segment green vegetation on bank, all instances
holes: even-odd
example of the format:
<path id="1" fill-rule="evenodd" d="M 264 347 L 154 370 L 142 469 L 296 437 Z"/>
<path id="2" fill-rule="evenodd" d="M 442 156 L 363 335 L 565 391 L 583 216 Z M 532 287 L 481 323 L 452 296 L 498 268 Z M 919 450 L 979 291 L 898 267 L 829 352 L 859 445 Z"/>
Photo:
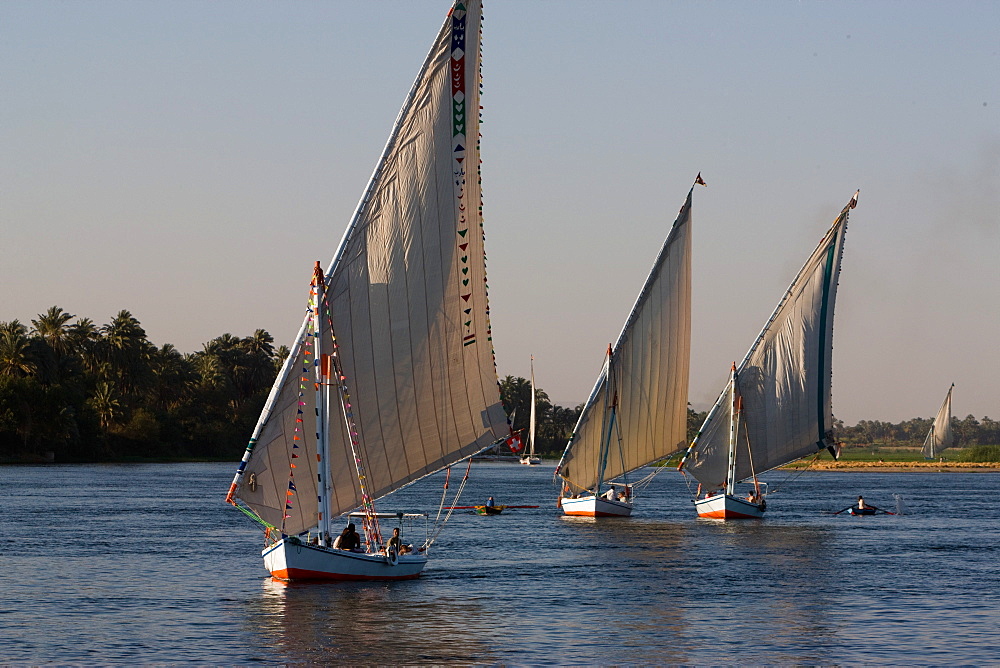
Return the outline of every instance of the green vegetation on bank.
<path id="1" fill-rule="evenodd" d="M 121 311 L 107 324 L 99 327 L 88 318 L 78 318 L 55 306 L 33 320 L 30 328 L 16 320 L 0 323 L 0 462 L 58 461 L 63 462 L 190 459 L 234 459 L 240 456 L 287 350 L 273 348 L 273 339 L 264 329 L 244 338 L 225 334 L 205 344 L 199 352 L 183 355 L 170 344 L 157 347 L 150 342 L 138 320 L 127 311 Z"/>
<path id="2" fill-rule="evenodd" d="M 168 343 L 158 347 L 149 341 L 139 321 L 125 309 L 103 326 L 54 306 L 26 325 L 18 321 L 0 322 L 0 462 L 66 462 L 205 460 L 237 460 L 242 454 L 277 373 L 289 351 L 284 346 L 275 348 L 272 336 L 262 329 L 243 339 L 226 333 L 204 344 L 201 351 L 184 354 Z M 871 461 L 902 461 L 890 457 L 915 456 L 901 450 L 916 448 L 916 458 L 932 419 L 917 418 L 897 424 L 863 420 L 851 428 L 837 421 L 837 433 L 845 445 L 845 457 L 872 455 Z M 552 404 L 544 390 L 536 387 L 537 433 L 536 453 L 551 457 L 561 454 L 583 407 L 568 408 Z M 952 420 L 957 442 L 952 459 L 970 461 L 1000 461 L 1000 423 L 985 417 L 978 421 L 972 416 Z M 530 381 L 507 375 L 499 384 L 505 409 L 514 415 L 514 430 L 526 430 L 530 414 Z M 693 437 L 707 414 L 688 410 L 688 441 Z"/>
<path id="3" fill-rule="evenodd" d="M 955 461 L 970 462 L 1000 462 L 1000 445 L 975 445 L 957 453 L 956 452 Z"/>

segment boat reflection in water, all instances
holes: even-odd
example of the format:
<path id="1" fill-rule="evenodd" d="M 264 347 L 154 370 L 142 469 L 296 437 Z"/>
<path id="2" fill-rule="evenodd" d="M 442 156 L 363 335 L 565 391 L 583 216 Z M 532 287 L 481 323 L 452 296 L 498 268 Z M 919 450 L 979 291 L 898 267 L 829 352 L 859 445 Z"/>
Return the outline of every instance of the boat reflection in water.
<path id="1" fill-rule="evenodd" d="M 357 583 L 291 583 L 269 578 L 262 582 L 261 596 L 251 613 L 252 623 L 260 636 L 259 645 L 273 648 L 275 660 L 284 663 L 352 664 L 446 663 L 494 662 L 488 638 L 478 641 L 476 625 L 468 624 L 469 618 L 485 618 L 486 614 L 474 601 L 450 599 L 433 600 L 424 580 L 391 584 Z"/>

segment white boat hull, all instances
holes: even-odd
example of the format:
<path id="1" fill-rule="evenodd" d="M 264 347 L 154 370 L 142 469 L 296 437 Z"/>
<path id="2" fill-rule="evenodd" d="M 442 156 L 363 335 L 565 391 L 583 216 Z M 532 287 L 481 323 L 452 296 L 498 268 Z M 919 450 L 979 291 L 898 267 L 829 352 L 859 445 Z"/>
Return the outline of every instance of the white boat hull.
<path id="1" fill-rule="evenodd" d="M 534 457 L 530 456 L 528 457 L 524 457 L 519 460 L 522 465 L 540 465 L 541 461 L 540 457 Z"/>
<path id="2" fill-rule="evenodd" d="M 394 565 L 385 555 L 359 553 L 330 549 L 314 545 L 292 541 L 298 539 L 286 538 L 263 550 L 264 565 L 273 577 L 283 580 L 402 580 L 418 577 L 429 559 L 423 554 L 399 554 Z"/>
<path id="3" fill-rule="evenodd" d="M 601 517 L 629 517 L 633 507 L 631 503 L 620 501 L 610 501 L 604 498 L 591 495 L 575 499 L 569 498 L 562 498 L 561 505 L 565 515 L 572 516 Z"/>
<path id="4" fill-rule="evenodd" d="M 699 517 L 715 519 L 748 519 L 759 518 L 763 516 L 765 509 L 764 505 L 750 502 L 731 495 L 719 494 L 706 498 L 695 500 L 695 507 Z"/>

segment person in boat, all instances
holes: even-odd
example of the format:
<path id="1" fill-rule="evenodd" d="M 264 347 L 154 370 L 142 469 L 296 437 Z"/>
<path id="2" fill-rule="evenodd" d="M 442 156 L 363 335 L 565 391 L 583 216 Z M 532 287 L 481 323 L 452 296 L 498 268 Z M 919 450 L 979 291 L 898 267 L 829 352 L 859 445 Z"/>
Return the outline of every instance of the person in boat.
<path id="1" fill-rule="evenodd" d="M 491 508 L 495 507 L 494 497 L 490 496 L 487 501 L 486 506 L 486 507 Z"/>
<path id="2" fill-rule="evenodd" d="M 858 510 L 864 510 L 866 506 L 864 501 L 863 496 L 859 495 L 857 505 Z"/>
<path id="3" fill-rule="evenodd" d="M 607 500 L 610 501 L 614 501 L 615 499 L 615 491 L 613 487 L 609 487 L 609 488 L 604 495 Z"/>
<path id="4" fill-rule="evenodd" d="M 386 544 L 386 554 L 388 554 L 390 550 L 394 549 L 397 555 L 406 554 L 412 552 L 412 546 L 401 544 L 400 529 L 397 527 L 393 529 L 392 536 Z"/>
<path id="5" fill-rule="evenodd" d="M 746 500 L 750 503 L 755 504 L 758 500 L 756 495 L 754 491 L 752 489 L 748 494 Z"/>
<path id="6" fill-rule="evenodd" d="M 356 530 L 354 523 L 349 523 L 335 541 L 333 547 L 337 549 L 348 551 L 357 552 L 361 552 L 361 542 L 360 537 Z"/>

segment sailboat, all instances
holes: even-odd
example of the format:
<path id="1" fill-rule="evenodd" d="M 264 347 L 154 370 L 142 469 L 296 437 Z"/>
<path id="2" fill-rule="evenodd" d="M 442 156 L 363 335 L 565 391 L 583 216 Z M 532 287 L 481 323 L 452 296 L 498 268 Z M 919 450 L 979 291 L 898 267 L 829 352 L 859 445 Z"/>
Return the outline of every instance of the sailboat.
<path id="1" fill-rule="evenodd" d="M 615 344 L 608 348 L 604 364 L 555 471 L 564 481 L 559 502 L 565 515 L 594 517 L 629 516 L 633 509 L 635 488 L 644 482 L 629 479 L 631 473 L 682 449 L 685 443 L 690 349 L 691 297 L 691 212 L 693 185 L 671 228 Z M 699 175 L 695 183 L 704 183 Z"/>
<path id="2" fill-rule="evenodd" d="M 952 384 L 948 391 L 944 401 L 932 423 L 924 442 L 922 449 L 922 453 L 925 458 L 930 459 L 938 457 L 941 451 L 954 445 L 951 421 L 951 403 L 954 384 Z"/>
<path id="3" fill-rule="evenodd" d="M 528 452 L 522 455 L 519 462 L 524 465 L 539 465 L 541 462 L 541 458 L 535 455 L 536 421 L 536 406 L 537 402 L 533 370 L 533 356 L 531 357 L 530 374 L 531 402 L 529 422 L 528 445 Z"/>
<path id="4" fill-rule="evenodd" d="M 859 193 L 855 193 L 793 280 L 741 363 L 732 367 L 729 380 L 682 458 L 678 469 L 693 476 L 699 483 L 694 502 L 699 517 L 725 519 L 761 517 L 766 510 L 766 486 L 757 479 L 760 474 L 827 448 L 836 459 L 839 454 L 832 431 L 833 421 L 831 401 L 833 313 L 849 211 L 856 207 Z M 736 484 L 749 480 L 753 482 L 753 489 L 744 499 L 736 495 Z"/>
<path id="5" fill-rule="evenodd" d="M 407 534 L 389 541 L 382 525 L 394 519 L 404 527 L 415 514 L 377 511 L 374 504 L 386 495 L 493 446 L 510 431 L 499 394 L 488 313 L 480 173 L 479 127 L 481 3 L 477 0 L 458 0 L 452 7 L 404 103 L 370 181 L 326 272 L 316 262 L 304 320 L 264 407 L 226 498 L 265 528 L 264 565 L 273 577 L 288 580 L 395 580 L 417 577 L 426 565 L 432 537 L 406 551 Z M 363 524 L 363 546 L 353 551 L 334 549 L 337 516 Z"/>

